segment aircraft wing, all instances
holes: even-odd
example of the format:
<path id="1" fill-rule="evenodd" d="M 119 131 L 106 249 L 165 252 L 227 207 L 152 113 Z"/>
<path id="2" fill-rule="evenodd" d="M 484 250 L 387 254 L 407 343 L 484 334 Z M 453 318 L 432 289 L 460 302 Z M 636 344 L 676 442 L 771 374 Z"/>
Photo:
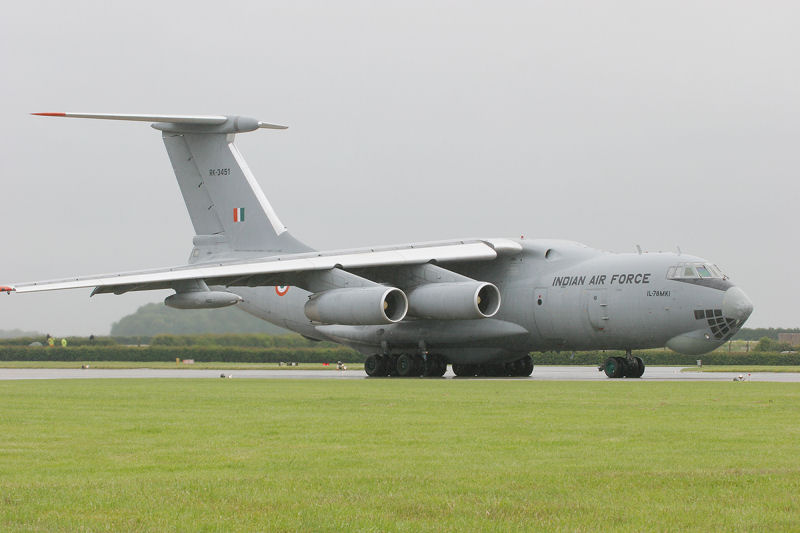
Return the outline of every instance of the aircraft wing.
<path id="1" fill-rule="evenodd" d="M 520 243 L 507 239 L 476 239 L 460 241 L 413 244 L 401 246 L 325 252 L 313 252 L 270 257 L 256 260 L 215 263 L 204 263 L 141 271 L 80 277 L 59 280 L 19 283 L 8 286 L 0 286 L 0 291 L 21 293 L 94 287 L 93 294 L 106 293 L 120 294 L 131 291 L 168 289 L 179 283 L 194 280 L 203 280 L 208 286 L 266 286 L 284 284 L 297 284 L 292 281 L 301 273 L 339 268 L 344 270 L 377 267 L 407 266 L 419 264 L 493 260 L 499 255 L 519 253 L 522 249 Z"/>

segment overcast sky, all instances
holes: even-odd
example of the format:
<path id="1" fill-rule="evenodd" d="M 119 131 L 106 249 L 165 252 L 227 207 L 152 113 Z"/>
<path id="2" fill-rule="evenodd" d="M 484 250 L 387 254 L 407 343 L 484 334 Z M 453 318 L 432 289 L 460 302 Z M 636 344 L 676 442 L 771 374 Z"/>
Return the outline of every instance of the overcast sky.
<path id="1" fill-rule="evenodd" d="M 756 304 L 747 326 L 800 327 L 800 292 L 798 227 L 800 198 L 800 4 L 793 2 L 495 2 L 404 2 L 126 2 L 15 2 L 5 5 L 0 23 L 0 109 L 2 116 L 0 284 L 181 264 L 188 258 L 193 232 L 159 134 L 144 124 L 30 117 L 29 112 L 50 111 L 247 115 L 291 127 L 283 132 L 260 131 L 239 136 L 236 141 L 280 217 L 294 235 L 317 248 L 334 248 L 475 236 L 571 239 L 612 251 L 680 249 L 718 263 Z M 112 323 L 144 303 L 162 300 L 170 291 L 90 298 L 88 290 L 0 297 L 0 329 L 22 328 L 61 334 L 107 334 Z"/>

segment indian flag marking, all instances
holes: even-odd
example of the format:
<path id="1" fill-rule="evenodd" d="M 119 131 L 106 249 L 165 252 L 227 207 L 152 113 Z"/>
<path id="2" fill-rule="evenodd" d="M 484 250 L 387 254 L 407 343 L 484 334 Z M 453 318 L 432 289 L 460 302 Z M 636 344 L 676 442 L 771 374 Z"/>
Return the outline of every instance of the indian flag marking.
<path id="1" fill-rule="evenodd" d="M 244 207 L 240 207 L 238 208 L 234 208 L 233 213 L 233 221 L 236 222 L 243 222 L 245 219 L 245 209 Z"/>
<path id="2" fill-rule="evenodd" d="M 287 294 L 290 287 L 288 286 L 283 285 L 281 286 L 277 286 L 275 287 L 275 291 L 279 296 L 283 296 Z"/>

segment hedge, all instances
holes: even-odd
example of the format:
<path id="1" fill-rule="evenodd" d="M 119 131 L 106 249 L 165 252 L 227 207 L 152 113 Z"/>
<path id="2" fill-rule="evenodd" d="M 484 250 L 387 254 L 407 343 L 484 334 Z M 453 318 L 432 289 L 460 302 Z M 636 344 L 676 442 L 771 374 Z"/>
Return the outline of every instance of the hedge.
<path id="1" fill-rule="evenodd" d="M 704 365 L 754 365 L 787 366 L 800 365 L 800 354 L 783 354 L 772 352 L 748 352 L 744 353 L 728 352 L 714 352 L 702 355 L 686 355 L 668 351 L 639 353 L 646 365 L 677 366 L 696 366 L 697 360 L 701 360 Z M 577 352 L 573 353 L 565 352 L 558 353 L 548 352 L 531 354 L 535 365 L 601 365 L 607 357 L 616 356 L 623 356 L 624 352 L 609 351 L 607 352 Z"/>
<path id="2" fill-rule="evenodd" d="M 108 346 L 80 346 L 54 347 L 0 346 L 0 361 L 133 361 L 137 362 L 156 361 L 173 361 L 177 359 L 193 359 L 199 362 L 250 362 L 269 363 L 284 362 L 317 363 L 343 361 L 351 363 L 363 362 L 365 357 L 352 349 L 337 345 L 321 346 L 319 342 L 315 347 L 268 347 L 264 348 L 211 346 L 163 346 L 155 345 L 144 347 L 114 345 Z M 719 352 L 696 356 L 685 355 L 667 351 L 652 351 L 641 354 L 645 364 L 650 365 L 695 366 L 697 359 L 701 359 L 704 365 L 773 365 L 777 366 L 800 365 L 800 354 L 785 354 L 765 352 L 731 353 Z M 531 354 L 535 365 L 599 365 L 609 356 L 622 356 L 624 352 L 548 352 Z"/>
<path id="3" fill-rule="evenodd" d="M 193 359 L 199 362 L 238 362 L 269 363 L 286 362 L 317 363 L 341 361 L 356 363 L 364 361 L 364 355 L 345 347 L 323 348 L 270 348 L 224 347 L 182 347 L 160 346 L 141 347 L 129 346 L 102 346 L 34 347 L 0 346 L 0 361 L 127 361 L 136 362 L 175 361 L 175 359 Z"/>
<path id="4" fill-rule="evenodd" d="M 296 334 L 273 335 L 267 334 L 199 334 L 179 335 L 161 334 L 153 336 L 137 336 L 119 337 L 97 336 L 91 340 L 87 337 L 67 336 L 68 346 L 85 346 L 146 345 L 171 346 L 221 346 L 266 348 L 271 347 L 323 347 L 332 348 L 339 345 L 331 342 L 321 342 L 308 339 Z M 37 337 L 24 337 L 0 339 L 0 346 L 28 346 L 34 342 L 47 343 L 44 336 Z M 60 346 L 61 337 L 55 337 L 56 345 Z"/>
<path id="5" fill-rule="evenodd" d="M 150 344 L 154 346 L 223 346 L 267 348 L 272 347 L 323 347 L 332 348 L 338 346 L 334 343 L 313 341 L 296 334 L 275 335 L 263 334 L 219 334 L 177 335 L 162 334 L 152 337 Z"/>

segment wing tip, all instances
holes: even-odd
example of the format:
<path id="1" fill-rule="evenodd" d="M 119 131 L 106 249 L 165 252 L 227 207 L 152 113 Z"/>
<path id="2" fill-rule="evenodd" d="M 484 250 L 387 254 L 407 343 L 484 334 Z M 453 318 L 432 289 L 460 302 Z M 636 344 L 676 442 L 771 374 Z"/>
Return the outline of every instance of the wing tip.
<path id="1" fill-rule="evenodd" d="M 8 294 L 12 293 L 10 292 L 14 292 L 17 290 L 13 287 L 9 286 L 0 286 L 0 292 L 5 292 Z"/>
<path id="2" fill-rule="evenodd" d="M 270 129 L 283 130 L 288 129 L 288 126 L 268 123 L 262 121 L 258 121 L 258 128 L 266 129 Z"/>
<path id="3" fill-rule="evenodd" d="M 39 112 L 35 113 L 31 113 L 31 115 L 38 116 L 59 117 L 66 117 L 66 113 L 62 112 Z"/>

